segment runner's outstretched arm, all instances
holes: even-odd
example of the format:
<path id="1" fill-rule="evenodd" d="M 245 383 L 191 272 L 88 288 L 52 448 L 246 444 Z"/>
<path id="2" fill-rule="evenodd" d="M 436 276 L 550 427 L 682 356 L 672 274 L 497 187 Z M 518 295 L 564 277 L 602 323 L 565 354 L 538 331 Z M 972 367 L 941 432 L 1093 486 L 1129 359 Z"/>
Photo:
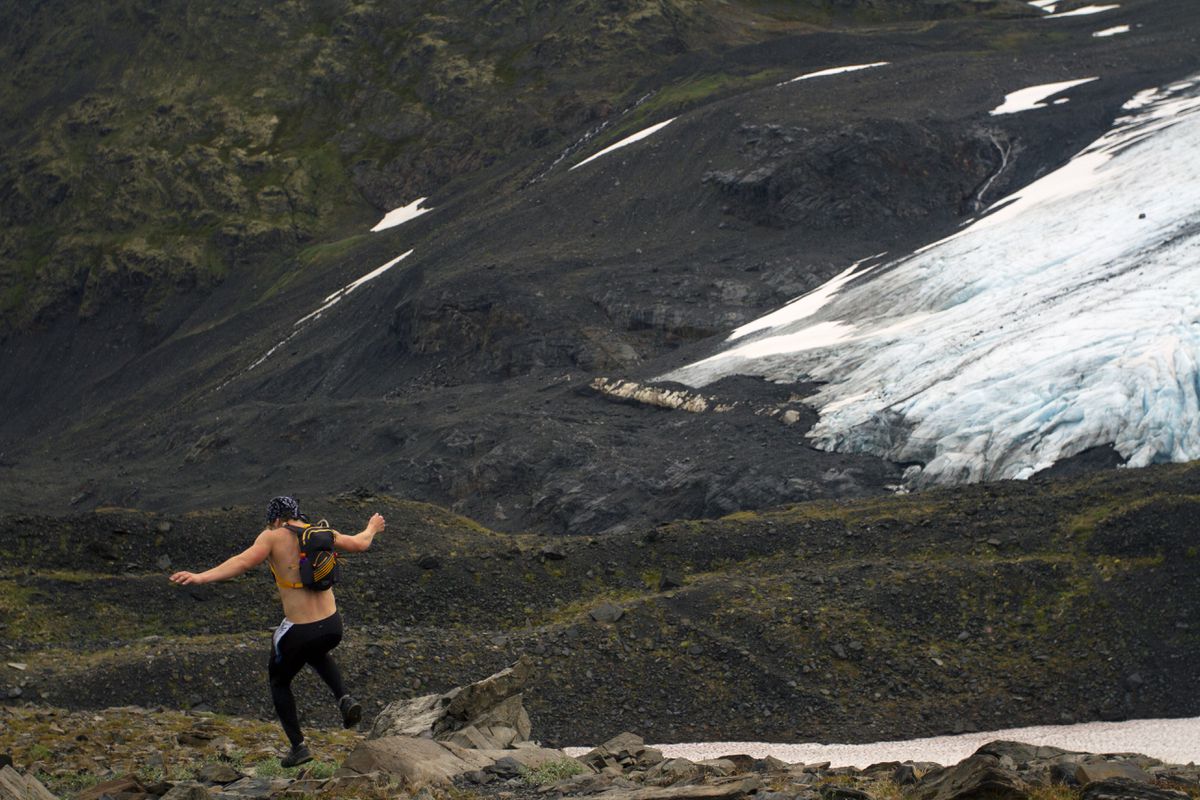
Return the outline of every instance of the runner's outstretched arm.
<path id="1" fill-rule="evenodd" d="M 238 576 L 262 563 L 270 555 L 270 546 L 266 538 L 268 534 L 264 531 L 249 548 L 215 567 L 200 573 L 194 573 L 180 570 L 169 577 L 172 582 L 182 585 L 202 584 L 224 580 Z"/>
<path id="2" fill-rule="evenodd" d="M 386 525 L 385 519 L 377 513 L 372 515 L 363 531 L 351 536 L 338 533 L 335 537 L 334 544 L 336 549 L 346 552 L 363 552 L 370 547 L 375 535 L 385 529 Z"/>

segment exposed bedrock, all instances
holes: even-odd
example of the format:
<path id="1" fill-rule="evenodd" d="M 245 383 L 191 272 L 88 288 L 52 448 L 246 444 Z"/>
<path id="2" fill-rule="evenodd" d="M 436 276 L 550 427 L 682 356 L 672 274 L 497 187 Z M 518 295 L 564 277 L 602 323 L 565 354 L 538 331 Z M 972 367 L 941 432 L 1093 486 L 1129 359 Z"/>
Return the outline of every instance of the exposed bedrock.
<path id="1" fill-rule="evenodd" d="M 979 189 L 1000 170 L 1010 145 L 1002 132 L 943 124 L 932 125 L 881 119 L 838 130 L 818 131 L 780 125 L 743 125 L 739 130 L 744 167 L 708 172 L 703 180 L 727 200 L 725 212 L 753 223 L 783 228 L 802 227 L 824 230 L 893 229 L 924 224 L 932 216 L 973 212 Z"/>

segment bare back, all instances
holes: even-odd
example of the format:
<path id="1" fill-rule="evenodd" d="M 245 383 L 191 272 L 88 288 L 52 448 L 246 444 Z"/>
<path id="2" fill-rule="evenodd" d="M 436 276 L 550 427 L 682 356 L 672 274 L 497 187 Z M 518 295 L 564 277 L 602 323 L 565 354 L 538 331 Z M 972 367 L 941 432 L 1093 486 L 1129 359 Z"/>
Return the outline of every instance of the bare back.
<path id="1" fill-rule="evenodd" d="M 315 591 L 303 588 L 278 587 L 285 617 L 293 623 L 300 624 L 319 621 L 332 615 L 337 609 L 333 590 Z M 274 528 L 263 532 L 270 546 L 269 561 L 278 582 L 300 584 L 300 573 L 299 568 L 300 550 L 297 536 L 286 527 Z"/>

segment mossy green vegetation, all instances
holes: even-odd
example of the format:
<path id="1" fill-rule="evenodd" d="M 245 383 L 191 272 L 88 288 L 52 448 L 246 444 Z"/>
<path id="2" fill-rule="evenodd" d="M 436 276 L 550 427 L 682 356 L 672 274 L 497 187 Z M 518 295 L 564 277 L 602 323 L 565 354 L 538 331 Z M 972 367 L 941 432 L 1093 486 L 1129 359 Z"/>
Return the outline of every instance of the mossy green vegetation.
<path id="1" fill-rule="evenodd" d="M 570 777 L 584 773 L 588 770 L 575 758 L 565 758 L 559 760 L 547 762 L 535 768 L 523 767 L 520 772 L 520 777 L 527 786 L 539 787 L 555 783 Z"/>

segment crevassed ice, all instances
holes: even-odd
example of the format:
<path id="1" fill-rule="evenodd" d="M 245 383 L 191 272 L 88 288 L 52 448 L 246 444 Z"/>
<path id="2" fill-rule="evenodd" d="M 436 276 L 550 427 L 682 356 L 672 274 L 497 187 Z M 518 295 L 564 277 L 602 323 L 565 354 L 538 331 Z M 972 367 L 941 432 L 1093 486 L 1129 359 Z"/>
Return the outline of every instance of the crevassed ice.
<path id="1" fill-rule="evenodd" d="M 1065 81 L 1033 86 L 1006 94 L 1004 102 L 989 113 L 994 116 L 1013 113 L 1047 107 L 1043 101 L 1048 98 L 1074 87 L 1096 81 L 1096 77 Z M 1067 101 L 1064 99 L 1054 104 Z"/>
<path id="2" fill-rule="evenodd" d="M 672 118 L 652 126 L 623 139 L 585 159 L 572 167 L 567 171 L 572 171 L 611 152 L 629 145 L 648 137 L 665 127 L 677 118 Z"/>
<path id="3" fill-rule="evenodd" d="M 698 387 L 734 373 L 788 382 L 808 377 L 826 383 L 811 400 L 821 417 L 808 436 L 823 449 L 873 453 L 896 461 L 924 463 L 909 475 L 910 484 L 1027 477 L 1089 447 L 1112 443 L 1132 466 L 1200 458 L 1200 154 L 1200 87 L 1190 81 L 1132 97 L 1111 131 L 1087 147 L 1063 167 L 993 205 L 983 218 L 916 254 L 860 275 L 842 275 L 796 302 L 803 313 L 767 315 L 761 325 L 743 326 L 722 352 L 661 377 Z"/>

